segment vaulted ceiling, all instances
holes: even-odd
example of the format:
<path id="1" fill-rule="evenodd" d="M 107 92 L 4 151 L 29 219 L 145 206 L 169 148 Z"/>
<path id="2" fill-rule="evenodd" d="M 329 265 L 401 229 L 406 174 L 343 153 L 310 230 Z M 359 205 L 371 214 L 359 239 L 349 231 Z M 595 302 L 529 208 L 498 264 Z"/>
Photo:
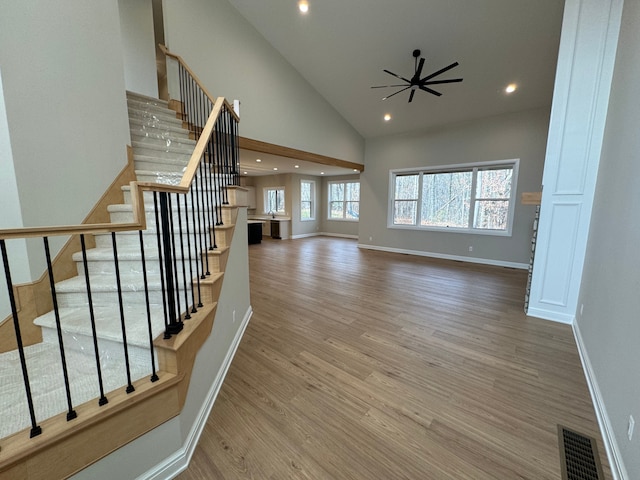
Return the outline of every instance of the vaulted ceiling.
<path id="1" fill-rule="evenodd" d="M 546 106 L 551 104 L 564 1 L 560 0 L 308 0 L 309 12 L 301 15 L 296 0 L 228 0 L 337 111 L 365 138 L 421 130 L 472 119 Z M 460 65 L 437 78 L 463 78 L 464 82 L 433 86 L 443 94 L 439 97 L 422 91 L 417 91 L 412 102 L 408 104 L 409 90 L 382 102 L 382 97 L 399 89 L 371 89 L 370 86 L 402 83 L 382 70 L 387 69 L 410 79 L 414 72 L 413 49 L 420 49 L 426 59 L 423 77 L 457 61 Z M 508 96 L 504 90 L 509 83 L 516 83 L 519 89 Z M 393 117 L 388 123 L 382 119 L 385 112 Z"/>

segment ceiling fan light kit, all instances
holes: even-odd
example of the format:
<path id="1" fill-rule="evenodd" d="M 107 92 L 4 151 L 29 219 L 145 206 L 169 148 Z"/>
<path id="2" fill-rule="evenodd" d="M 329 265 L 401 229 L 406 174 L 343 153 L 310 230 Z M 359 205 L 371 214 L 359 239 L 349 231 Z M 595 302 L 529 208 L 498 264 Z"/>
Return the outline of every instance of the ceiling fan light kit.
<path id="1" fill-rule="evenodd" d="M 420 57 L 421 53 L 420 49 L 415 49 L 412 53 L 414 60 L 414 75 L 409 79 L 396 74 L 384 68 L 384 72 L 391 75 L 404 82 L 400 84 L 375 86 L 370 88 L 384 88 L 401 87 L 399 90 L 383 98 L 385 100 L 405 91 L 410 90 L 408 102 L 412 102 L 414 95 L 417 90 L 422 90 L 436 96 L 441 96 L 441 93 L 428 87 L 434 85 L 462 82 L 463 78 L 436 80 L 432 80 L 436 77 L 458 66 L 458 62 L 455 62 L 433 73 L 422 78 L 421 77 L 425 61 L 425 57 Z"/>

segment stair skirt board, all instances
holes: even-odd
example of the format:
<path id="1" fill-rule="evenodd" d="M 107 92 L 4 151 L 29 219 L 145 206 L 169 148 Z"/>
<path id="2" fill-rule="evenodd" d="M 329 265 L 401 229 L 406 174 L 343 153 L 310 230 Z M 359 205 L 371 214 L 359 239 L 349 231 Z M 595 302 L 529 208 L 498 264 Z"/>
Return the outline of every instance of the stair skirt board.
<path id="1" fill-rule="evenodd" d="M 181 119 L 176 118 L 176 112 L 167 108 L 167 102 L 128 92 L 127 98 L 136 175 L 138 181 L 178 184 L 195 145 Z M 76 253 L 73 259 L 77 264 L 78 276 L 57 283 L 56 288 L 73 406 L 98 398 L 100 394 L 81 253 Z M 122 332 L 114 272 L 111 234 L 97 234 L 96 248 L 87 250 L 97 333 L 98 350 L 105 393 L 124 387 L 127 383 Z M 126 331 L 132 381 L 151 375 L 151 359 L 139 245 L 139 232 L 117 232 L 118 262 L 120 267 Z M 34 320 L 43 329 L 43 342 L 24 348 L 37 422 L 66 411 L 67 407 L 55 314 L 50 312 Z M 18 351 L 0 354 L 0 376 L 2 383 L 0 394 L 0 439 L 31 426 Z M 164 332 L 164 314 L 160 288 L 153 194 L 144 193 L 148 229 L 142 233 L 149 280 L 153 339 Z M 202 283 L 212 288 L 203 295 L 203 302 L 215 301 L 221 285 L 222 271 L 226 262 L 227 248 L 233 232 L 233 224 L 216 229 L 216 242 L 220 248 L 202 255 L 198 269 L 209 261 L 211 273 Z M 186 234 L 187 224 L 183 224 L 183 235 L 175 234 L 176 245 L 179 252 L 181 238 L 188 257 L 188 241 L 192 242 L 191 252 L 195 256 L 194 233 L 205 245 L 204 232 L 208 229 L 197 219 L 188 223 L 190 238 Z M 112 222 L 132 221 L 130 187 L 123 187 L 123 204 L 108 207 Z M 196 260 L 192 257 L 191 272 L 186 265 L 184 272 L 188 282 L 187 300 L 191 308 L 193 287 L 189 279 L 196 276 Z M 203 188 L 196 195 L 215 199 L 218 192 L 208 190 L 211 186 L 199 180 L 196 185 Z M 185 292 L 179 289 L 181 309 L 185 311 Z M 191 219 L 191 194 L 186 196 L 188 215 Z M 174 203 L 173 214 L 177 231 L 177 207 Z M 233 216 L 225 209 L 223 216 L 227 221 Z M 178 276 L 182 284 L 184 271 L 179 267 Z M 184 216 L 184 200 L 180 199 L 180 207 Z M 214 222 L 218 221 L 216 212 L 210 215 Z"/>

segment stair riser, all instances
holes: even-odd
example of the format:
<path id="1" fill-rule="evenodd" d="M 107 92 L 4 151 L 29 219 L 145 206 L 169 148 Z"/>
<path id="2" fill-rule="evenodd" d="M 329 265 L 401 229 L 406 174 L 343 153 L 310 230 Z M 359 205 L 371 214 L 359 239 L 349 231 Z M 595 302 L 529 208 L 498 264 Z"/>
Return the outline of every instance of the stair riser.
<path id="1" fill-rule="evenodd" d="M 118 341 L 102 338 L 101 339 L 98 331 L 98 349 L 101 366 L 104 369 L 110 363 L 118 365 L 122 365 L 122 379 L 121 383 L 125 386 L 127 380 L 126 375 L 124 350 L 122 341 Z M 63 326 L 63 343 L 66 351 L 84 352 L 87 356 L 86 360 L 95 370 L 95 350 L 92 336 L 75 333 L 66 333 Z M 137 345 L 128 344 L 128 352 L 130 364 L 143 365 L 148 365 L 149 372 L 151 372 L 151 358 L 149 346 Z M 46 327 L 42 327 L 43 341 L 51 344 L 58 345 L 57 330 Z M 120 318 L 114 318 L 114 322 L 120 322 Z M 98 381 L 96 376 L 96 389 Z M 158 364 L 156 355 L 156 366 Z M 89 326 L 89 318 L 87 322 Z"/>
<path id="2" fill-rule="evenodd" d="M 192 140 L 188 139 L 187 136 L 177 132 L 159 129 L 147 128 L 149 129 L 131 130 L 130 129 L 131 139 L 134 142 L 142 143 L 147 142 L 152 144 L 165 145 L 178 145 L 182 148 L 194 148 L 195 145 Z"/>
<path id="3" fill-rule="evenodd" d="M 175 208 L 173 208 L 171 217 L 174 226 L 174 230 L 178 232 L 179 226 L 179 221 L 181 221 L 183 231 L 186 231 L 188 225 L 190 231 L 194 232 L 194 225 L 199 226 L 198 231 L 202 230 L 206 230 L 206 225 L 203 224 L 203 213 L 197 213 L 196 218 L 194 222 L 192 209 L 186 212 L 181 208 L 182 219 L 180 218 Z M 133 212 L 121 211 L 116 212 L 112 212 L 109 214 L 112 223 L 129 223 L 133 222 Z M 145 216 L 147 224 L 147 233 L 156 232 L 156 219 L 155 212 L 147 210 L 145 212 Z M 210 214 L 206 213 L 204 218 L 208 226 L 210 222 Z M 185 223 L 185 216 L 188 223 Z"/>
<path id="4" fill-rule="evenodd" d="M 88 304 L 86 292 L 58 292 L 57 297 L 58 303 L 61 308 L 84 306 Z M 104 292 L 92 290 L 92 297 L 93 305 L 98 307 L 118 305 L 118 297 L 117 292 Z M 122 296 L 124 305 L 131 304 L 145 305 L 145 295 L 141 280 L 140 285 L 134 286 L 140 291 L 123 291 Z M 163 305 L 162 291 L 149 291 L 149 303 L 152 305 Z M 184 293 L 180 290 L 180 298 L 181 306 L 184 302 Z"/>
<path id="5" fill-rule="evenodd" d="M 157 124 L 153 123 L 151 124 L 133 119 L 130 125 L 130 132 L 132 136 L 149 136 L 159 138 L 165 137 L 183 139 L 189 139 L 189 132 L 182 128 L 174 125 L 166 124 Z"/>
<path id="6" fill-rule="evenodd" d="M 104 275 L 115 274 L 115 262 L 112 260 L 93 260 L 87 261 L 87 265 L 91 279 L 95 275 Z M 130 273 L 142 275 L 142 264 L 141 260 L 128 260 L 119 260 L 118 265 L 119 270 L 122 275 L 126 275 Z M 160 265 L 157 257 L 153 258 L 146 258 L 145 265 L 148 276 L 158 276 L 160 273 Z M 177 259 L 179 270 L 179 277 L 182 278 L 182 260 L 180 251 L 178 247 Z M 76 263 L 78 274 L 84 277 L 84 266 L 81 260 Z M 186 274 L 188 279 L 190 276 L 188 262 L 185 262 Z M 196 267 L 195 262 L 192 262 L 191 269 L 195 277 Z M 197 258 L 195 251 L 191 253 L 193 259 Z"/>
<path id="7" fill-rule="evenodd" d="M 178 160 L 183 161 L 186 165 L 190 159 L 192 151 L 188 151 L 176 149 L 172 147 L 169 147 L 163 150 L 151 148 L 144 146 L 139 146 L 134 146 L 134 151 L 136 155 L 141 155 L 151 157 L 162 158 L 174 160 Z"/>
<path id="8" fill-rule="evenodd" d="M 179 174 L 183 173 L 187 165 L 188 160 L 178 164 L 174 163 L 161 163 L 153 161 L 153 159 L 146 160 L 134 159 L 135 170 L 157 171 L 161 170 L 167 172 L 173 172 Z"/>
<path id="9" fill-rule="evenodd" d="M 148 109 L 132 103 L 133 104 L 128 104 L 128 109 L 129 117 L 138 118 L 156 119 L 181 126 L 183 122 L 176 116 L 176 112 L 172 110 L 155 107 Z"/>
<path id="10" fill-rule="evenodd" d="M 116 240 L 118 248 L 133 248 L 138 249 L 140 241 L 138 234 L 116 234 Z M 157 236 L 155 231 L 143 231 L 143 243 L 146 251 L 157 251 Z M 185 232 L 182 236 L 182 240 L 185 251 L 187 250 L 187 245 L 190 243 L 193 252 L 195 246 L 196 237 L 199 243 L 201 238 L 204 243 L 204 235 L 196 235 L 199 231 L 194 233 L 192 228 L 188 237 Z M 95 236 L 97 248 L 111 248 L 112 244 L 112 240 L 110 234 L 100 234 Z M 175 234 L 176 249 L 180 249 L 180 236 Z"/>
<path id="11" fill-rule="evenodd" d="M 131 101 L 140 103 L 145 104 L 161 106 L 168 109 L 169 102 L 166 100 L 151 97 L 140 94 L 136 92 L 127 91 L 126 96 L 128 102 Z"/>
<path id="12" fill-rule="evenodd" d="M 214 202 L 218 200 L 218 195 L 217 191 L 206 190 L 202 193 L 198 190 L 194 190 L 194 201 L 197 205 L 202 203 L 202 197 L 204 196 L 206 200 L 210 201 L 213 195 Z M 154 206 L 154 199 L 153 192 L 145 191 L 143 194 L 145 205 L 150 206 Z M 131 194 L 129 189 L 123 191 L 124 204 L 131 204 Z M 189 208 L 192 206 L 192 197 L 191 193 L 187 193 L 186 196 L 187 204 Z M 182 211 L 184 208 L 184 198 L 181 193 L 179 202 Z M 172 195 L 172 201 L 175 205 L 175 195 Z"/>
<path id="13" fill-rule="evenodd" d="M 176 116 L 176 112 L 163 106 L 153 105 L 140 103 L 135 101 L 128 101 L 127 106 L 129 110 L 141 113 L 145 113 L 149 115 L 153 115 L 164 116 L 171 118 L 179 118 Z"/>
<path id="14" fill-rule="evenodd" d="M 161 146 L 174 147 L 191 150 L 195 149 L 195 141 L 186 138 L 182 138 L 170 132 L 163 132 L 159 131 L 151 132 L 144 131 L 139 133 L 131 131 L 132 137 L 132 141 L 138 144 L 145 144 Z"/>
<path id="15" fill-rule="evenodd" d="M 141 122 L 146 125 L 155 126 L 171 126 L 179 129 L 183 129 L 183 122 L 180 120 L 170 116 L 160 114 L 143 112 L 130 109 L 128 111 L 129 117 Z"/>

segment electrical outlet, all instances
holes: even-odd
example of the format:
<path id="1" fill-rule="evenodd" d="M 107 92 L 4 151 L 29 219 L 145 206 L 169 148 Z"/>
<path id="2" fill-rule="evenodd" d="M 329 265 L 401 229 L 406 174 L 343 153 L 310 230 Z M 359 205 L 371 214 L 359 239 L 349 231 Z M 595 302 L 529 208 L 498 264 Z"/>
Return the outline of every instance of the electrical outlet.
<path id="1" fill-rule="evenodd" d="M 373 237 L 371 236 L 369 236 L 369 241 L 372 241 Z"/>
<path id="2" fill-rule="evenodd" d="M 473 246 L 469 246 L 469 252 L 473 252 Z"/>
<path id="3" fill-rule="evenodd" d="M 232 313 L 232 318 L 234 324 L 236 321 L 236 310 L 234 309 Z"/>
<path id="4" fill-rule="evenodd" d="M 632 415 L 629 416 L 628 429 L 628 438 L 631 442 L 633 435 L 635 423 L 634 419 Z"/>
<path id="5" fill-rule="evenodd" d="M 581 304 L 580 307 L 580 316 L 582 316 L 583 315 L 584 305 L 585 304 Z"/>

